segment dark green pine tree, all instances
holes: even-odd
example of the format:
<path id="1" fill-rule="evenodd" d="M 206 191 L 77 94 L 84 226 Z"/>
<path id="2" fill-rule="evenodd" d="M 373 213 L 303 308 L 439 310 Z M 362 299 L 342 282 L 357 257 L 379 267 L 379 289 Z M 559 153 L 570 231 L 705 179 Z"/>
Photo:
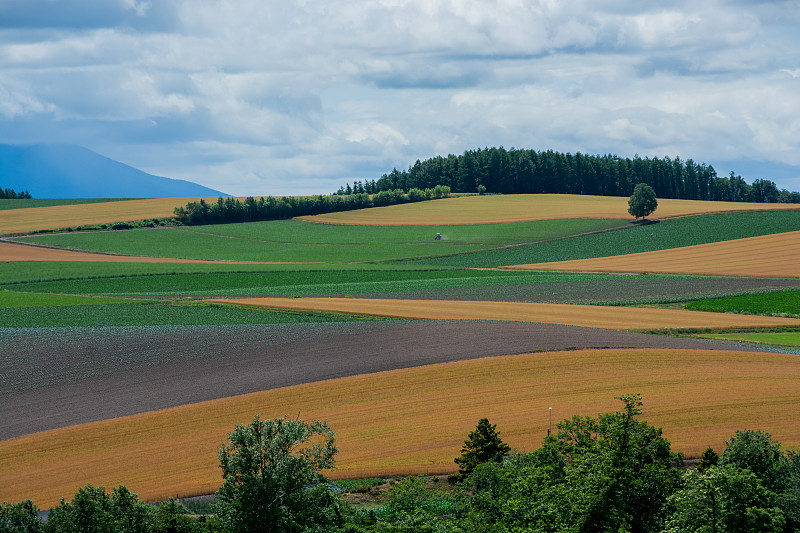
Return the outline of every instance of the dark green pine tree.
<path id="1" fill-rule="evenodd" d="M 481 418 L 478 423 L 475 430 L 470 433 L 461 450 L 461 456 L 455 459 L 455 463 L 459 465 L 459 474 L 462 478 L 467 476 L 474 470 L 477 465 L 491 461 L 498 461 L 510 451 L 509 445 L 502 441 L 496 429 L 496 425 L 491 425 L 487 418 Z"/>

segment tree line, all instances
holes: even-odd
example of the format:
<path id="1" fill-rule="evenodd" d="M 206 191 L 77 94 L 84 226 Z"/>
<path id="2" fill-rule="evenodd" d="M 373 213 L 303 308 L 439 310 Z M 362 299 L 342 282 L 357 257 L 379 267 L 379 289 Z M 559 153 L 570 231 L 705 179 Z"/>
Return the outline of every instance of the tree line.
<path id="1" fill-rule="evenodd" d="M 388 189 L 372 194 L 363 192 L 346 195 L 328 195 L 272 197 L 262 197 L 257 200 L 253 197 L 248 197 L 243 201 L 230 197 L 219 197 L 215 203 L 208 203 L 202 199 L 197 202 L 189 202 L 186 206 L 176 208 L 174 212 L 175 218 L 181 223 L 187 225 L 260 221 L 282 219 L 326 213 L 428 200 L 449 197 L 451 188 L 443 185 L 437 185 L 431 188 Z"/>
<path id="2" fill-rule="evenodd" d="M 733 172 L 720 178 L 712 166 L 678 158 L 642 158 L 637 155 L 632 158 L 623 158 L 616 155 L 594 155 L 564 153 L 526 149 L 507 149 L 493 147 L 467 151 L 460 155 L 437 156 L 423 161 L 418 160 L 405 171 L 395 169 L 376 180 L 357 181 L 339 189 L 336 194 L 374 193 L 391 189 L 427 188 L 445 184 L 455 193 L 476 193 L 482 190 L 489 193 L 516 194 L 569 194 L 615 196 L 630 196 L 636 183 L 645 183 L 651 186 L 659 198 L 744 202 L 785 203 L 800 203 L 800 193 L 778 188 L 773 181 L 757 178 L 751 185 Z"/>
<path id="3" fill-rule="evenodd" d="M 32 197 L 27 190 L 17 193 L 14 189 L 8 188 L 4 188 L 0 187 L 0 199 L 31 199 Z"/>
<path id="4" fill-rule="evenodd" d="M 661 430 L 640 419 L 643 404 L 639 394 L 621 396 L 622 410 L 593 417 L 574 416 L 559 423 L 557 434 L 546 436 L 540 449 L 527 453 L 512 452 L 486 418 L 468 436 L 457 462 L 461 474 L 452 478 L 455 484 L 436 489 L 426 486 L 424 478 L 412 476 L 395 483 L 382 508 L 359 511 L 346 504 L 319 471 L 333 467 L 336 450 L 333 430 L 324 422 L 307 423 L 297 419 L 254 420 L 249 424 L 236 427 L 218 453 L 223 479 L 211 517 L 192 518 L 175 500 L 158 506 L 146 505 L 121 485 L 109 494 L 88 484 L 69 502 L 62 500 L 44 523 L 30 500 L 0 507 L 0 532 L 125 532 L 148 533 L 220 531 L 230 533 L 261 531 L 304 532 L 570 533 L 583 532 L 677 533 L 712 532 L 787 533 L 800 531 L 800 456 L 783 450 L 768 433 L 750 430 L 735 432 L 720 455 L 709 447 L 694 469 L 685 469 L 682 454 L 673 452 Z"/>

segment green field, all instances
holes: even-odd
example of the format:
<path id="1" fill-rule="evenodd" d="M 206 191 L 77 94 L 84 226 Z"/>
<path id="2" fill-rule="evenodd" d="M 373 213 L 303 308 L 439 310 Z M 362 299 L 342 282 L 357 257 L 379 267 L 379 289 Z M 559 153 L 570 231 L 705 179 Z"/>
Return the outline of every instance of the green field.
<path id="1" fill-rule="evenodd" d="M 793 347 L 800 346 L 800 332 L 769 332 L 767 333 L 735 333 L 713 334 L 705 334 L 701 336 L 703 338 L 746 342 L 751 343 Z"/>
<path id="2" fill-rule="evenodd" d="M 731 297 L 703 300 L 686 304 L 685 309 L 715 312 L 750 314 L 763 315 L 774 315 L 796 317 L 800 317 L 800 291 L 796 290 L 744 295 Z"/>
<path id="3" fill-rule="evenodd" d="M 598 220 L 573 220 L 463 226 L 400 227 L 334 226 L 294 220 L 275 221 L 180 228 L 160 228 L 129 231 L 71 233 L 21 238 L 16 240 L 67 248 L 129 255 L 239 261 L 311 262 L 345 263 L 349 262 L 398 260 L 483 250 L 501 245 L 544 240 L 619 226 L 620 221 Z M 434 241 L 436 233 L 442 233 L 443 240 Z"/>
<path id="4" fill-rule="evenodd" d="M 622 226 L 626 224 L 626 220 L 566 219 L 516 223 L 438 226 L 370 226 L 321 224 L 298 220 L 284 220 L 252 223 L 189 227 L 181 228 L 182 231 L 211 234 L 255 241 L 290 243 L 344 244 L 384 244 L 431 243 L 436 233 L 442 234 L 442 241 L 435 244 L 480 244 L 501 245 L 540 241 Z"/>
<path id="5" fill-rule="evenodd" d="M 126 302 L 126 300 L 110 298 L 77 296 L 61 294 L 38 294 L 0 290 L 0 308 L 4 309 L 26 307 L 44 307 L 57 306 L 80 305 L 96 305 L 118 303 Z"/>
<path id="6" fill-rule="evenodd" d="M 418 260 L 421 264 L 462 268 L 493 267 L 500 265 L 510 265 L 592 258 L 652 251 L 800 230 L 800 210 L 728 213 L 667 219 L 655 224 L 634 226 L 621 230 L 578 236 L 562 240 L 439 258 Z"/>
<path id="7" fill-rule="evenodd" d="M 105 277 L 9 284 L 5 287 L 20 291 L 79 294 L 114 294 L 211 295 L 218 294 L 241 295 L 322 295 L 345 294 L 388 293 L 417 290 L 452 289 L 470 287 L 565 283 L 574 283 L 588 281 L 620 280 L 620 276 L 612 274 L 561 273 L 470 270 L 364 270 L 290 271 L 160 274 L 118 277 Z M 665 279 L 671 276 L 658 276 Z"/>
<path id="8" fill-rule="evenodd" d="M 318 313 L 282 312 L 199 303 L 177 303 L 151 302 L 149 303 L 119 303 L 115 304 L 46 306 L 40 307 L 18 307 L 4 309 L 0 316 L 0 327 L 12 328 L 65 327 L 102 327 L 179 325 L 183 326 L 214 325 L 274 324 L 320 322 L 351 322 L 360 318 L 352 315 L 341 315 Z"/>

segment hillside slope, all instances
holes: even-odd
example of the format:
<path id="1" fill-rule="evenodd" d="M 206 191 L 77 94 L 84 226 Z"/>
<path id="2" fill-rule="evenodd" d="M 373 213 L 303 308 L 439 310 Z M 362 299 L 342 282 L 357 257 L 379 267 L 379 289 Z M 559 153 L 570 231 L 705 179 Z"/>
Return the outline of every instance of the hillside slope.
<path id="1" fill-rule="evenodd" d="M 220 192 L 188 181 L 155 176 L 98 154 L 88 149 L 73 145 L 44 144 L 29 146 L 0 145 L 0 185 L 19 191 L 28 190 L 34 198 L 154 198 L 227 196 Z"/>

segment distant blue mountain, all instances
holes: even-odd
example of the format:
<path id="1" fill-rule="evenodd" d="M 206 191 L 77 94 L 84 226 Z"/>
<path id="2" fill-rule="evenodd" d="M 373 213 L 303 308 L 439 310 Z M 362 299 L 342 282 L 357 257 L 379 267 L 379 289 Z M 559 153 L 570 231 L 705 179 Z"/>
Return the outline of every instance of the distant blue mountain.
<path id="1" fill-rule="evenodd" d="M 60 144 L 46 144 L 26 146 L 6 145 L 0 144 L 0 187 L 21 192 L 26 190 L 35 198 L 154 198 L 230 196 L 224 193 L 188 181 L 155 176 L 103 156 L 83 147 Z"/>

